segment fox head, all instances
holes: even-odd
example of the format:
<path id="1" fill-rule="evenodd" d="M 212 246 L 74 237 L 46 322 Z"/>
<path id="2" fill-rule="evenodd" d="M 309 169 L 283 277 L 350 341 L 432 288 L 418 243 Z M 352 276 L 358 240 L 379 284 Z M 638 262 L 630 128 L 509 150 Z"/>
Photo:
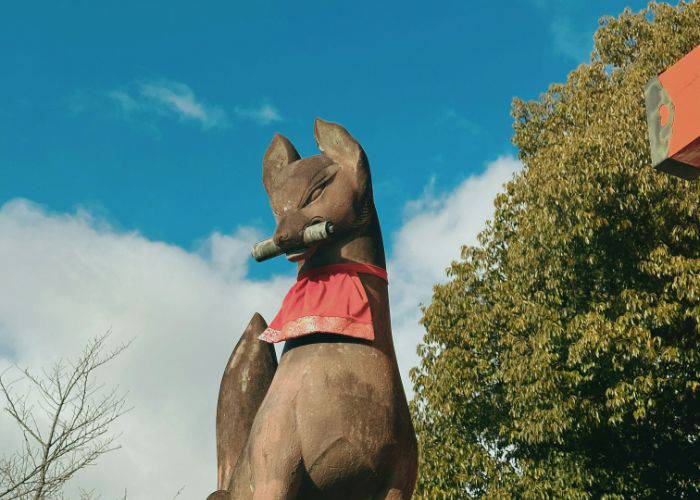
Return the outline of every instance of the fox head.
<path id="1" fill-rule="evenodd" d="M 304 249 L 296 253 L 288 252 L 288 259 L 294 261 L 308 257 L 316 248 L 303 249 L 303 232 L 306 227 L 322 221 L 331 221 L 334 227 L 334 239 L 345 238 L 367 225 L 374 212 L 373 200 L 368 160 L 360 144 L 341 126 L 316 118 L 314 126 L 314 135 L 321 154 L 302 159 L 290 141 L 280 134 L 274 136 L 264 156 L 263 163 L 263 181 L 277 225 L 272 239 L 278 246 L 286 250 Z"/>

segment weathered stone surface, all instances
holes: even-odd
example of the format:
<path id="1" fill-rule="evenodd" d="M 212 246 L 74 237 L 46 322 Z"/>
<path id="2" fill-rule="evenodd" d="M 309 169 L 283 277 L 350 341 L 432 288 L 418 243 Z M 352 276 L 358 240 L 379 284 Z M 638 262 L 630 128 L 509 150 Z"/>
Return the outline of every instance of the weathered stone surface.
<path id="1" fill-rule="evenodd" d="M 417 456 L 415 436 L 396 361 L 391 330 L 387 282 L 375 276 L 360 274 L 370 305 L 375 336 L 373 342 L 320 333 L 288 341 L 275 371 L 272 347 L 260 345 L 254 334 L 264 328 L 262 318 L 255 316 L 231 357 L 222 381 L 217 418 L 217 438 L 219 465 L 219 487 L 228 493 L 216 492 L 209 498 L 258 499 L 358 499 L 373 498 L 410 499 L 417 475 Z M 322 154 L 301 159 L 289 140 L 276 134 L 263 159 L 263 179 L 277 223 L 273 239 L 280 248 L 292 250 L 289 260 L 297 261 L 301 272 L 336 263 L 361 262 L 385 268 L 385 256 L 380 228 L 373 200 L 369 163 L 361 146 L 342 126 L 316 119 L 314 133 Z M 319 221 L 332 221 L 335 232 L 332 240 L 306 248 L 303 242 L 303 229 Z"/>

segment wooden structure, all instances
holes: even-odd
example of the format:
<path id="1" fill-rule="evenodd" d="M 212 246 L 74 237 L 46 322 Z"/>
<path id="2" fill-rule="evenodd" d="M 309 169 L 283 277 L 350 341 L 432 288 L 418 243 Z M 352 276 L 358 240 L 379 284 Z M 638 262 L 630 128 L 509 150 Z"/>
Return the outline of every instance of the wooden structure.
<path id="1" fill-rule="evenodd" d="M 658 169 L 686 179 L 694 179 L 700 176 L 700 45 L 668 69 L 650 81 L 645 88 L 645 94 L 652 162 L 653 166 Z"/>

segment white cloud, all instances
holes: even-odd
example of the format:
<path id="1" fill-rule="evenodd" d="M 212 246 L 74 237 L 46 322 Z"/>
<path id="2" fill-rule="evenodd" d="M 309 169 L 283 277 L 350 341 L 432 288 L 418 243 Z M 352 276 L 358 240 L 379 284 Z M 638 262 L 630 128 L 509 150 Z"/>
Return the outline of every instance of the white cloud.
<path id="1" fill-rule="evenodd" d="M 433 284 L 446 280 L 445 271 L 452 261 L 459 258 L 462 245 L 477 245 L 477 236 L 493 213 L 493 199 L 503 186 L 521 167 L 520 162 L 511 156 L 503 156 L 488 164 L 483 174 L 468 177 L 454 191 L 438 196 L 434 195 L 431 183 L 421 198 L 407 205 L 407 217 L 399 231 L 394 234 L 392 240 L 393 253 L 388 264 L 389 269 L 393 331 L 401 373 L 408 392 L 412 392 L 407 372 L 418 363 L 416 348 L 423 336 L 424 330 L 419 321 L 421 316 L 419 304 L 430 304 Z"/>
<path id="2" fill-rule="evenodd" d="M 226 112 L 219 107 L 207 103 L 197 97 L 189 86 L 183 83 L 169 80 L 158 80 L 154 81 L 141 81 L 134 85 L 131 90 L 118 89 L 108 92 L 108 96 L 125 116 L 132 117 L 137 114 L 173 117 L 183 121 L 198 122 L 203 129 L 219 128 L 224 127 L 228 124 L 228 118 Z"/>
<path id="3" fill-rule="evenodd" d="M 205 130 L 217 128 L 224 128 L 230 124 L 229 116 L 222 107 L 209 104 L 197 97 L 191 88 L 186 84 L 175 81 L 161 79 L 159 80 L 142 80 L 123 88 L 111 90 L 106 94 L 122 115 L 128 119 L 140 118 L 145 121 L 151 120 L 155 117 L 170 117 L 185 122 L 197 123 Z M 282 121 L 282 117 L 278 109 L 272 103 L 264 102 L 258 106 L 248 107 L 236 106 L 233 110 L 235 116 L 241 120 L 247 120 L 263 126 L 275 122 Z M 71 109 L 75 106 L 71 104 Z"/>
<path id="4" fill-rule="evenodd" d="M 593 37 L 596 25 L 594 20 L 590 25 L 584 27 L 575 21 L 585 18 L 583 10 L 585 3 L 578 0 L 532 0 L 533 4 L 550 17 L 549 28 L 553 51 L 576 63 L 587 61 L 588 56 L 593 49 Z M 607 14 L 605 11 L 600 14 Z"/>
<path id="5" fill-rule="evenodd" d="M 114 101 L 117 105 L 119 109 L 123 113 L 128 116 L 137 111 L 141 108 L 141 105 L 130 95 L 126 92 L 121 90 L 114 90 L 108 93 L 108 97 Z"/>
<path id="6" fill-rule="evenodd" d="M 282 118 L 278 110 L 270 103 L 264 103 L 259 106 L 247 108 L 243 107 L 236 107 L 235 111 L 237 116 L 244 119 L 248 119 L 260 125 L 266 125 L 275 122 L 282 121 Z"/>
<path id="7" fill-rule="evenodd" d="M 559 16 L 552 20 L 550 26 L 554 49 L 558 53 L 577 63 L 586 61 L 589 54 L 593 49 L 593 39 L 594 31 L 590 30 L 579 30 L 575 29 L 570 18 L 565 16 Z"/>
<path id="8" fill-rule="evenodd" d="M 73 356 L 88 339 L 112 328 L 114 341 L 136 338 L 133 344 L 103 374 L 103 382 L 116 383 L 129 392 L 127 401 L 136 408 L 118 423 L 123 448 L 102 458 L 98 466 L 81 472 L 74 484 L 98 490 L 105 498 L 120 496 L 126 488 L 130 498 L 172 498 L 184 484 L 184 498 L 204 498 L 215 486 L 214 420 L 218 386 L 228 355 L 255 310 L 270 320 L 291 282 L 291 274 L 258 282 L 248 277 L 248 253 L 251 243 L 260 236 L 253 228 L 241 228 L 232 235 L 214 233 L 194 252 L 148 239 L 135 232 L 119 232 L 85 212 L 55 215 L 25 200 L 13 200 L 0 208 L 0 339 L 0 370 L 14 362 L 20 366 L 43 367 L 59 357 Z M 409 388 L 407 370 L 417 362 L 415 351 L 422 334 L 417 306 L 430 301 L 432 285 L 442 279 L 451 260 L 458 257 L 460 244 L 472 243 L 492 211 L 492 197 L 520 166 L 514 158 L 502 157 L 487 166 L 483 174 L 467 178 L 453 191 L 437 198 L 430 190 L 409 206 L 405 223 L 393 236 L 394 251 L 389 263 L 394 334 L 404 384 Z M 16 437 L 7 418 L 0 415 L 0 449 L 7 450 Z"/>
<path id="9" fill-rule="evenodd" d="M 447 107 L 442 110 L 435 121 L 435 126 L 447 126 L 459 129 L 470 134 L 478 134 L 481 130 L 480 126 L 475 122 L 458 112 L 453 108 Z"/>
<path id="10" fill-rule="evenodd" d="M 136 339 L 103 375 L 103 382 L 116 382 L 128 392 L 128 401 L 136 408 L 116 426 L 123 432 L 122 449 L 103 458 L 98 466 L 81 473 L 75 483 L 101 491 L 107 499 L 115 497 L 126 488 L 130 498 L 172 498 L 181 486 L 186 484 L 185 497 L 202 499 L 215 485 L 213 426 L 219 379 L 229 353 L 255 310 L 269 318 L 291 282 L 291 277 L 279 277 L 260 282 L 245 278 L 249 246 L 259 235 L 247 227 L 230 236 L 214 233 L 198 252 L 191 253 L 164 243 L 151 241 L 136 233 L 119 233 L 83 213 L 71 215 L 50 214 L 30 203 L 16 199 L 0 208 L 0 347 L 0 372 L 12 361 L 20 366 L 43 367 L 59 357 L 74 356 L 90 338 L 112 327 L 114 340 Z M 4 414 L 0 419 L 0 433 L 8 424 Z M 0 443 L 7 442 L 7 436 L 0 434 Z"/>

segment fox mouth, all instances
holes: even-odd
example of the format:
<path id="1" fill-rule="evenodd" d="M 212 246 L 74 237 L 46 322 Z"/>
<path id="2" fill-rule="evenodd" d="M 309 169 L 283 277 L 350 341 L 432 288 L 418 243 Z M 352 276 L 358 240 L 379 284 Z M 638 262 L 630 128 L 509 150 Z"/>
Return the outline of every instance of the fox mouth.
<path id="1" fill-rule="evenodd" d="M 291 249 L 285 252 L 287 260 L 291 262 L 296 262 L 307 259 L 309 257 L 316 251 L 316 245 L 305 248 Z"/>

